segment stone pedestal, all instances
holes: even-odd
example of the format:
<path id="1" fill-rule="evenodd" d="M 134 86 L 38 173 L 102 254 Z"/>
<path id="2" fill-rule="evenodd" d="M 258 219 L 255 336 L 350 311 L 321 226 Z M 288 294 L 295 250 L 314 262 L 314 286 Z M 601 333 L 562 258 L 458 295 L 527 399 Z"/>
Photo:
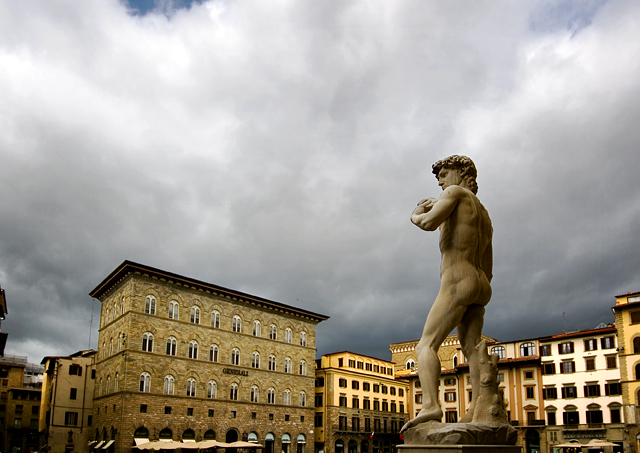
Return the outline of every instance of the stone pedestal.
<path id="1" fill-rule="evenodd" d="M 399 445 L 397 446 L 399 453 L 522 453 L 522 447 L 513 445 Z"/>

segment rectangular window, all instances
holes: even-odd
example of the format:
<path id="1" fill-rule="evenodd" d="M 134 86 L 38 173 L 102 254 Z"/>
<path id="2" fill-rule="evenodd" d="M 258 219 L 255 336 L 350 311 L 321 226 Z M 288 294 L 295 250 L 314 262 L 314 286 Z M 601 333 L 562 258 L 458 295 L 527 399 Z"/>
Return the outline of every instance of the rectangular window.
<path id="1" fill-rule="evenodd" d="M 532 379 L 533 379 L 533 372 L 531 371 L 526 371 L 525 374 L 525 379 L 529 380 Z"/>
<path id="2" fill-rule="evenodd" d="M 451 385 L 455 385 L 456 381 L 456 379 L 454 378 L 445 378 L 444 380 L 444 384 L 448 386 Z"/>
<path id="3" fill-rule="evenodd" d="M 543 356 L 551 356 L 551 345 L 541 345 L 540 348 L 540 355 Z"/>
<path id="4" fill-rule="evenodd" d="M 595 371 L 596 369 L 595 361 L 595 357 L 589 357 L 585 358 L 585 363 L 586 371 Z"/>
<path id="5" fill-rule="evenodd" d="M 602 425 L 603 423 L 603 414 L 601 410 L 597 410 L 591 411 L 587 410 L 586 414 L 587 424 L 592 425 Z M 599 427 L 601 426 L 597 426 L 595 427 Z"/>
<path id="6" fill-rule="evenodd" d="M 607 336 L 609 337 L 605 337 L 601 338 L 601 348 L 604 349 L 611 349 L 615 347 L 615 345 L 614 336 Z"/>
<path id="7" fill-rule="evenodd" d="M 585 397 L 595 397 L 600 396 L 600 387 L 598 383 L 586 383 L 588 384 L 584 386 L 584 389 Z"/>
<path id="8" fill-rule="evenodd" d="M 614 395 L 621 395 L 622 393 L 621 388 L 621 384 L 618 382 L 611 382 L 605 384 L 605 395 L 609 396 L 609 395 L 613 396 Z"/>
<path id="9" fill-rule="evenodd" d="M 381 393 L 384 394 L 388 394 L 388 387 L 386 385 L 382 384 L 381 387 Z"/>
<path id="10" fill-rule="evenodd" d="M 147 405 L 145 404 L 141 404 L 140 407 L 140 413 L 146 413 L 147 411 Z"/>
<path id="11" fill-rule="evenodd" d="M 388 412 L 389 408 L 388 407 L 388 402 L 385 400 L 383 400 L 382 405 L 382 411 L 387 412 Z"/>
<path id="12" fill-rule="evenodd" d="M 640 323 L 640 311 L 630 312 L 631 318 L 631 324 L 635 324 Z"/>
<path id="13" fill-rule="evenodd" d="M 359 390 L 359 381 L 355 380 L 352 380 L 352 389 L 355 390 Z"/>
<path id="14" fill-rule="evenodd" d="M 610 409 L 611 419 L 611 423 L 621 423 L 621 414 L 620 409 L 616 407 L 617 408 L 612 408 Z"/>
<path id="15" fill-rule="evenodd" d="M 445 414 L 445 422 L 448 423 L 457 423 L 457 411 L 446 411 Z"/>
<path id="16" fill-rule="evenodd" d="M 87 420 L 87 426 L 92 426 L 92 415 L 88 415 Z"/>
<path id="17" fill-rule="evenodd" d="M 536 413 L 533 411 L 528 411 L 527 414 L 527 425 L 531 426 L 532 425 L 533 425 L 536 418 Z"/>
<path id="18" fill-rule="evenodd" d="M 315 396 L 315 407 L 322 407 L 323 405 L 323 394 L 321 393 L 316 393 Z"/>
<path id="19" fill-rule="evenodd" d="M 527 387 L 525 388 L 526 394 L 526 398 L 529 399 L 534 399 L 535 397 L 535 387 Z"/>
<path id="20" fill-rule="evenodd" d="M 364 420 L 364 426 L 365 432 L 371 432 L 371 419 L 367 417 Z"/>
<path id="21" fill-rule="evenodd" d="M 356 363 L 354 359 L 349 359 L 348 362 L 348 366 L 354 368 L 356 367 Z"/>
<path id="22" fill-rule="evenodd" d="M 257 419 L 257 412 L 252 412 L 251 415 L 251 419 L 253 420 Z"/>
<path id="23" fill-rule="evenodd" d="M 324 387 L 324 377 L 317 377 L 315 380 L 315 387 Z"/>
<path id="24" fill-rule="evenodd" d="M 617 368 L 617 361 L 616 356 L 607 356 L 606 359 L 607 365 L 607 369 L 613 369 Z"/>
<path id="25" fill-rule="evenodd" d="M 363 382 L 363 391 L 370 391 L 370 383 L 368 382 Z"/>
<path id="26" fill-rule="evenodd" d="M 543 388 L 543 399 L 557 399 L 557 388 L 555 387 L 546 387 L 548 388 Z"/>
<path id="27" fill-rule="evenodd" d="M 342 431 L 346 431 L 347 429 L 347 419 L 346 415 L 339 415 L 339 430 Z"/>
<path id="28" fill-rule="evenodd" d="M 390 387 L 389 389 L 390 395 L 395 396 L 396 394 L 396 388 L 394 387 Z"/>
<path id="29" fill-rule="evenodd" d="M 290 421 L 290 414 L 285 414 L 285 421 Z"/>
<path id="30" fill-rule="evenodd" d="M 555 363 L 551 362 L 552 363 L 543 363 L 542 366 L 542 374 L 545 375 L 552 375 L 556 373 L 555 368 Z"/>
<path id="31" fill-rule="evenodd" d="M 455 402 L 456 400 L 456 392 L 445 392 L 444 396 L 444 400 L 447 402 Z"/>
<path id="32" fill-rule="evenodd" d="M 208 417 L 214 417 L 214 409 L 209 409 L 208 412 Z"/>
<path id="33" fill-rule="evenodd" d="M 343 358 L 339 358 L 338 361 L 338 365 L 339 367 L 343 367 L 343 362 L 344 364 Z"/>
<path id="34" fill-rule="evenodd" d="M 566 354 L 573 353 L 574 351 L 574 346 L 573 342 L 566 342 L 562 343 L 558 343 L 558 350 L 559 354 Z"/>
<path id="35" fill-rule="evenodd" d="M 193 408 L 187 408 L 187 416 L 193 416 L 194 410 Z"/>
<path id="36" fill-rule="evenodd" d="M 355 394 L 352 398 L 352 408 L 357 409 L 359 409 L 359 400 L 358 396 L 355 396 Z"/>
<path id="37" fill-rule="evenodd" d="M 579 412 L 575 411 L 576 412 L 572 411 L 568 412 L 564 412 L 563 415 L 563 423 L 566 425 L 579 425 Z"/>
<path id="38" fill-rule="evenodd" d="M 547 421 L 549 426 L 555 426 L 556 424 L 556 412 L 550 411 L 548 412 L 547 413 Z"/>
<path id="39" fill-rule="evenodd" d="M 78 413 L 76 412 L 65 412 L 65 425 L 70 426 L 77 426 L 78 417 Z"/>
<path id="40" fill-rule="evenodd" d="M 374 405 L 373 410 L 376 411 L 380 411 L 380 401 L 378 399 L 374 399 Z"/>
<path id="41" fill-rule="evenodd" d="M 237 415 L 237 412 L 235 411 L 230 411 L 230 418 L 235 419 Z"/>
<path id="42" fill-rule="evenodd" d="M 575 371 L 575 363 L 572 361 L 565 361 L 560 363 L 560 373 L 563 374 L 574 373 Z"/>
<path id="43" fill-rule="evenodd" d="M 370 402 L 369 398 L 364 398 L 363 401 L 363 409 L 366 410 L 370 410 Z"/>
<path id="44" fill-rule="evenodd" d="M 171 414 L 171 411 L 172 407 L 170 406 L 165 406 L 164 409 L 164 413 L 167 414 Z"/>
<path id="45" fill-rule="evenodd" d="M 561 394 L 562 398 L 576 398 L 577 396 L 577 388 L 574 386 L 563 386 L 561 390 Z"/>
<path id="46" fill-rule="evenodd" d="M 415 394 L 415 403 L 420 404 L 422 403 L 422 393 L 419 393 Z"/>
<path id="47" fill-rule="evenodd" d="M 20 418 L 14 418 L 14 428 L 21 428 L 22 426 L 22 419 Z"/>
<path id="48" fill-rule="evenodd" d="M 352 431 L 357 432 L 361 431 L 360 430 L 360 421 L 359 417 L 355 416 L 353 416 L 352 419 Z"/>
<path id="49" fill-rule="evenodd" d="M 379 393 L 380 391 L 380 385 L 378 384 L 373 384 L 373 392 L 375 393 Z"/>
<path id="50" fill-rule="evenodd" d="M 586 339 L 588 340 L 584 340 L 584 350 L 587 351 L 593 351 L 597 350 L 597 339 Z"/>
<path id="51" fill-rule="evenodd" d="M 343 378 L 340 378 L 339 381 L 339 387 L 342 388 L 347 388 L 347 380 Z"/>
<path id="52" fill-rule="evenodd" d="M 77 397 L 77 388 L 71 388 L 70 391 L 70 398 L 71 400 L 75 400 Z"/>
<path id="53" fill-rule="evenodd" d="M 339 406 L 342 407 L 347 407 L 347 398 L 345 394 L 340 394 L 339 399 Z"/>

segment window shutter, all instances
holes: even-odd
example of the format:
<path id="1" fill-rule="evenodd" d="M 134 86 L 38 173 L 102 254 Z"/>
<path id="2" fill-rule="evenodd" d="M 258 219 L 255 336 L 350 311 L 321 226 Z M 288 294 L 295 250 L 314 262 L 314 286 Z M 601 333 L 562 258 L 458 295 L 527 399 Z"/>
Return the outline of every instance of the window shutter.
<path id="1" fill-rule="evenodd" d="M 561 354 L 562 354 L 563 350 L 562 352 L 562 344 L 560 344 L 562 343 L 558 344 L 558 353 Z"/>
<path id="2" fill-rule="evenodd" d="M 564 362 L 560 362 L 560 372 L 561 374 L 564 373 Z M 564 395 L 563 396 L 564 398 Z"/>
<path id="3" fill-rule="evenodd" d="M 566 398 L 565 387 L 562 387 L 561 391 L 561 395 L 563 399 Z"/>
<path id="4" fill-rule="evenodd" d="M 609 396 L 610 392 L 610 384 L 605 384 L 605 396 Z"/>
<path id="5" fill-rule="evenodd" d="M 568 343 L 570 344 L 570 352 L 573 353 L 574 353 L 574 343 L 572 342 Z"/>
<path id="6" fill-rule="evenodd" d="M 585 385 L 584 388 L 584 396 L 587 397 L 589 396 L 588 391 L 588 386 Z"/>

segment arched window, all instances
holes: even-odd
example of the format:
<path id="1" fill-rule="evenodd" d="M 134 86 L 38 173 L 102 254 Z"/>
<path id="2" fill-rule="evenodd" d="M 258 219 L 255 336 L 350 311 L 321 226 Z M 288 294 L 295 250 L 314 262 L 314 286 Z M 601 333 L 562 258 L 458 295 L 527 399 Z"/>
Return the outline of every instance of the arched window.
<path id="1" fill-rule="evenodd" d="M 232 331 L 237 333 L 241 333 L 241 318 L 237 315 L 235 315 L 232 320 Z"/>
<path id="2" fill-rule="evenodd" d="M 119 383 L 119 374 L 120 373 L 116 372 L 114 383 L 114 392 L 116 392 L 118 391 Z"/>
<path id="3" fill-rule="evenodd" d="M 260 321 L 256 320 L 253 323 L 253 332 L 252 330 L 253 336 L 261 337 L 261 325 Z"/>
<path id="4" fill-rule="evenodd" d="M 455 357 L 454 355 L 453 361 L 454 367 L 458 366 L 458 359 L 457 354 Z"/>
<path id="5" fill-rule="evenodd" d="M 146 393 L 150 392 L 150 377 L 149 373 L 145 372 L 144 372 L 140 375 L 139 386 L 139 391 L 142 392 L 146 392 Z"/>
<path id="6" fill-rule="evenodd" d="M 299 406 L 306 406 L 306 393 L 303 391 L 301 391 L 299 395 Z"/>
<path id="7" fill-rule="evenodd" d="M 121 302 L 121 314 L 124 314 L 125 312 L 125 299 L 123 295 Z"/>
<path id="8" fill-rule="evenodd" d="M 292 371 L 292 363 L 291 359 L 287 357 L 284 362 L 284 372 L 287 373 L 291 373 Z"/>
<path id="9" fill-rule="evenodd" d="M 103 390 L 102 388 L 103 382 L 101 377 L 99 381 L 98 395 L 101 396 L 102 396 L 102 390 Z"/>
<path id="10" fill-rule="evenodd" d="M 415 368 L 415 362 L 413 359 L 409 359 L 406 363 L 406 369 L 409 370 L 414 370 Z"/>
<path id="11" fill-rule="evenodd" d="M 230 387 L 230 400 L 238 400 L 238 384 L 234 383 L 232 383 Z"/>
<path id="12" fill-rule="evenodd" d="M 292 343 L 292 331 L 290 328 L 286 328 L 285 331 L 285 342 L 288 343 Z"/>
<path id="13" fill-rule="evenodd" d="M 178 302 L 174 301 L 170 301 L 169 306 L 168 317 L 171 319 L 179 319 L 179 307 Z"/>
<path id="14" fill-rule="evenodd" d="M 269 328 L 269 339 L 273 340 L 277 340 L 277 327 L 273 324 L 271 324 Z"/>
<path id="15" fill-rule="evenodd" d="M 287 388 L 284 392 L 283 400 L 283 404 L 287 405 L 291 405 L 291 391 L 288 389 Z"/>
<path id="16" fill-rule="evenodd" d="M 106 389 L 105 394 L 111 393 L 110 392 L 110 382 L 111 380 L 110 375 L 108 375 L 106 381 Z"/>
<path id="17" fill-rule="evenodd" d="M 171 440 L 172 438 L 172 430 L 169 428 L 163 428 L 159 433 L 159 439 L 162 440 Z M 148 437 L 148 436 L 149 435 L 145 436 Z"/>
<path id="18" fill-rule="evenodd" d="M 143 334 L 142 343 L 142 351 L 151 352 L 153 352 L 153 334 L 152 334 L 148 332 Z"/>
<path id="19" fill-rule="evenodd" d="M 186 392 L 186 396 L 191 397 L 195 397 L 196 395 L 196 380 L 190 377 L 187 381 Z"/>
<path id="20" fill-rule="evenodd" d="M 636 353 L 640 353 L 640 337 L 637 337 L 633 339 L 633 352 Z"/>
<path id="21" fill-rule="evenodd" d="M 304 376 L 305 374 L 306 376 L 306 361 L 302 360 L 299 365 L 299 374 Z"/>
<path id="22" fill-rule="evenodd" d="M 212 380 L 208 382 L 207 389 L 207 397 L 210 398 L 216 398 L 217 396 L 217 385 L 216 381 Z"/>
<path id="23" fill-rule="evenodd" d="M 164 394 L 173 395 L 174 393 L 174 381 L 175 383 L 173 376 L 169 375 L 166 375 L 164 379 L 164 385 L 163 392 Z"/>
<path id="24" fill-rule="evenodd" d="M 190 316 L 190 322 L 196 324 L 200 324 L 200 308 L 196 306 L 192 306 L 194 307 L 191 307 Z"/>
<path id="25" fill-rule="evenodd" d="M 124 334 L 119 332 L 116 347 L 116 351 L 119 352 L 123 343 L 124 338 Z"/>
<path id="26" fill-rule="evenodd" d="M 209 361 L 212 362 L 218 362 L 219 360 L 219 349 L 217 345 L 211 345 L 210 348 L 209 357 Z"/>
<path id="27" fill-rule="evenodd" d="M 220 314 L 219 312 L 214 310 L 211 315 L 211 327 L 215 328 L 219 328 L 220 326 Z"/>
<path id="28" fill-rule="evenodd" d="M 103 324 L 107 324 L 109 321 L 110 311 L 107 307 L 106 312 L 105 319 Z"/>
<path id="29" fill-rule="evenodd" d="M 109 354 L 110 356 L 113 355 L 113 338 L 111 338 L 110 341 L 109 350 Z"/>
<path id="30" fill-rule="evenodd" d="M 307 346 L 307 336 L 306 332 L 302 331 L 300 334 L 300 345 L 303 346 Z"/>
<path id="31" fill-rule="evenodd" d="M 275 389 L 272 387 L 268 389 L 267 394 L 267 403 L 270 404 L 275 404 Z"/>
<path id="32" fill-rule="evenodd" d="M 210 429 L 204 433 L 203 439 L 206 440 L 215 440 L 216 435 L 214 430 Z"/>
<path id="33" fill-rule="evenodd" d="M 198 357 L 198 343 L 194 340 L 193 340 L 189 342 L 188 357 L 192 359 L 197 359 Z"/>
<path id="34" fill-rule="evenodd" d="M 118 309 L 118 303 L 116 302 L 114 302 L 113 311 L 113 320 L 117 319 L 116 318 L 117 313 Z"/>
<path id="35" fill-rule="evenodd" d="M 173 337 L 168 337 L 166 347 L 166 353 L 167 355 L 176 356 L 177 342 L 177 340 Z"/>
<path id="36" fill-rule="evenodd" d="M 271 371 L 276 371 L 276 359 L 275 355 L 271 355 L 269 356 L 268 369 Z"/>
<path id="37" fill-rule="evenodd" d="M 253 352 L 252 355 L 252 359 L 251 366 L 254 368 L 260 368 L 260 354 L 257 352 Z"/>
<path id="38" fill-rule="evenodd" d="M 525 343 L 521 344 L 520 348 L 521 354 L 520 354 L 522 357 L 533 356 L 535 355 L 536 349 L 534 343 L 533 343 L 527 342 L 529 343 Z"/>
<path id="39" fill-rule="evenodd" d="M 499 359 L 504 359 L 506 358 L 506 354 L 505 347 L 503 346 L 496 346 L 491 349 L 491 354 L 497 354 L 499 357 Z"/>
<path id="40" fill-rule="evenodd" d="M 233 348 L 231 352 L 231 364 L 234 365 L 239 365 L 239 351 L 237 348 Z"/>
<path id="41" fill-rule="evenodd" d="M 640 363 L 639 363 L 635 365 L 635 378 L 636 380 L 640 380 Z"/>
<path id="42" fill-rule="evenodd" d="M 252 431 L 248 434 L 247 441 L 250 442 L 254 443 L 258 443 L 258 438 L 257 433 Z"/>
<path id="43" fill-rule="evenodd" d="M 156 301 L 155 297 L 151 296 L 147 296 L 145 300 L 145 313 L 153 315 L 155 315 L 156 305 Z"/>
<path id="44" fill-rule="evenodd" d="M 257 386 L 255 385 L 251 387 L 250 398 L 251 402 L 258 403 L 259 401 L 259 390 Z"/>

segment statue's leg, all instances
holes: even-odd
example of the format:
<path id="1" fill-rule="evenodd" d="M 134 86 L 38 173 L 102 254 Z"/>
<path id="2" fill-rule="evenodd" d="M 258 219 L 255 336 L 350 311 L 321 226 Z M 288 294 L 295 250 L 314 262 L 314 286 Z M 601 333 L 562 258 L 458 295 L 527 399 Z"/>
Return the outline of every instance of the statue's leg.
<path id="1" fill-rule="evenodd" d="M 447 336 L 461 320 L 467 307 L 460 305 L 456 306 L 453 302 L 449 292 L 441 289 L 430 311 L 426 321 L 421 339 L 416 349 L 418 361 L 417 366 L 423 393 L 422 409 L 418 415 L 403 426 L 401 432 L 420 423 L 433 420 L 441 421 L 443 413 L 439 403 L 438 390 L 441 367 L 438 355 L 438 349 Z"/>
<path id="2" fill-rule="evenodd" d="M 470 377 L 472 386 L 472 400 L 470 403 L 469 409 L 466 415 L 460 419 L 460 423 L 467 423 L 472 421 L 476 398 L 479 394 L 479 374 L 478 351 L 474 348 L 480 343 L 484 317 L 485 308 L 481 305 L 470 305 L 457 328 L 462 350 L 469 362 Z"/>

